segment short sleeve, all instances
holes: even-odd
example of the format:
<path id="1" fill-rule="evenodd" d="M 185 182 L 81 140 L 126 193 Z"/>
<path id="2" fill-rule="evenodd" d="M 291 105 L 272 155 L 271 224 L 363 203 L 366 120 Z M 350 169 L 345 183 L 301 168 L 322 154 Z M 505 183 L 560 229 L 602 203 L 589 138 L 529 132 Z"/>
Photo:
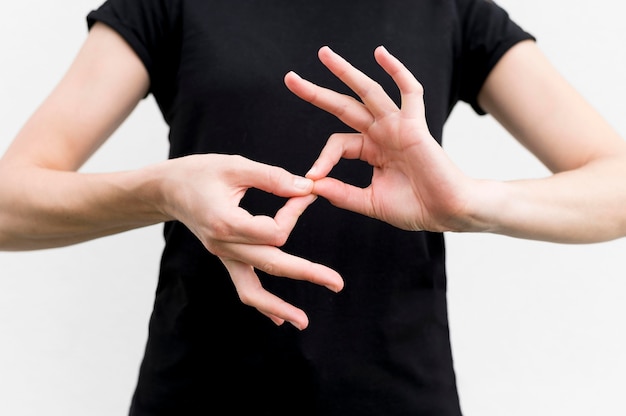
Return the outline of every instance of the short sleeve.
<path id="1" fill-rule="evenodd" d="M 151 89 L 160 84 L 156 81 L 175 69 L 167 67 L 172 65 L 172 51 L 176 51 L 177 37 L 177 22 L 179 18 L 179 0 L 108 0 L 98 8 L 87 15 L 87 22 L 89 30 L 97 22 L 101 22 L 111 27 L 122 36 L 140 58 L 149 73 L 151 80 Z"/>
<path id="2" fill-rule="evenodd" d="M 461 56 L 459 64 L 460 82 L 459 98 L 471 105 L 477 113 L 482 115 L 486 112 L 478 105 L 477 97 L 488 75 L 503 55 L 513 46 L 522 40 L 535 40 L 535 38 L 511 20 L 507 12 L 490 0 L 457 0 L 460 16 L 462 29 Z"/>

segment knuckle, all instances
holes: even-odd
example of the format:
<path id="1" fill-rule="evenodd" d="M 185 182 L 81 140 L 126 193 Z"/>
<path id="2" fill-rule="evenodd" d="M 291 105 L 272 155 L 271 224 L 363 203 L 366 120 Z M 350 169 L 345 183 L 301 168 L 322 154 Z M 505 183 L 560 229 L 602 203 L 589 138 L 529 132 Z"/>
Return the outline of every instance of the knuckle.
<path id="1" fill-rule="evenodd" d="M 419 81 L 415 80 L 414 80 L 412 88 L 412 92 L 415 94 L 420 95 L 424 95 L 425 92 L 424 87 Z"/>
<path id="2" fill-rule="evenodd" d="M 270 168 L 265 171 L 266 182 L 270 184 L 276 183 L 279 181 L 281 177 L 280 168 L 273 168 L 275 169 Z"/>
<path id="3" fill-rule="evenodd" d="M 210 239 L 208 239 L 204 241 L 204 245 L 209 252 L 216 256 L 220 257 L 224 257 L 228 254 L 227 253 L 223 246 L 220 242 Z"/>
<path id="4" fill-rule="evenodd" d="M 230 162 L 232 165 L 233 166 L 241 165 L 245 163 L 246 163 L 246 158 L 241 155 L 237 154 L 232 154 L 234 155 L 229 155 L 230 159 L 231 159 Z"/>
<path id="5" fill-rule="evenodd" d="M 268 274 L 273 276 L 277 275 L 279 271 L 279 267 L 277 262 L 274 256 L 271 257 L 266 259 L 263 263 L 259 265 L 259 269 Z"/>
<path id="6" fill-rule="evenodd" d="M 383 87 L 380 83 L 376 82 L 374 82 L 370 88 L 372 92 L 379 93 L 385 93 L 385 91 Z"/>
<path id="7" fill-rule="evenodd" d="M 262 270 L 266 273 L 273 276 L 274 274 L 275 276 L 276 270 L 277 268 L 275 263 L 269 261 L 264 263 L 263 263 L 261 267 L 259 268 Z"/>
<path id="8" fill-rule="evenodd" d="M 344 134 L 340 133 L 334 133 L 330 135 L 327 141 L 328 144 L 336 145 L 342 143 L 343 141 Z"/>
<path id="9" fill-rule="evenodd" d="M 358 96 L 363 98 L 366 97 L 378 86 L 380 87 L 380 84 L 372 80 L 370 80 L 365 84 L 363 85 L 356 91 Z"/>
<path id="10" fill-rule="evenodd" d="M 238 291 L 238 295 L 241 302 L 246 305 L 249 306 L 254 306 L 254 297 L 250 292 L 249 290 L 241 290 L 243 291 Z"/>
<path id="11" fill-rule="evenodd" d="M 225 223 L 220 226 L 212 228 L 203 235 L 201 239 L 205 246 L 208 251 L 215 255 L 220 256 L 224 256 L 228 254 L 228 251 L 226 249 L 229 240 L 229 236 L 232 236 L 232 229 Z"/>
<path id="12" fill-rule="evenodd" d="M 279 184 L 284 181 L 288 180 L 291 176 L 286 170 L 280 167 L 274 166 L 269 167 L 271 168 L 266 169 L 265 173 L 267 184 Z"/>
<path id="13" fill-rule="evenodd" d="M 260 282 L 258 284 L 247 286 L 244 288 L 238 288 L 237 293 L 239 298 L 242 303 L 248 306 L 257 307 L 260 302 L 259 301 L 261 294 L 264 290 Z"/>
<path id="14" fill-rule="evenodd" d="M 231 225 L 227 222 L 220 219 L 221 220 L 216 220 L 212 222 L 210 230 L 210 237 L 215 240 L 222 241 L 228 241 L 232 237 L 233 233 L 233 229 Z"/>
<path id="15" fill-rule="evenodd" d="M 277 247 L 283 247 L 287 242 L 288 238 L 288 234 L 286 233 L 281 233 L 281 234 L 276 236 L 276 241 L 275 239 L 274 246 Z"/>
<path id="16" fill-rule="evenodd" d="M 347 113 L 349 108 L 352 103 L 358 101 L 352 97 L 348 97 L 348 103 L 344 100 L 342 100 L 335 105 L 335 107 L 332 112 L 340 119 Z"/>
<path id="17" fill-rule="evenodd" d="M 275 234 L 274 237 L 273 245 L 277 247 L 281 247 L 285 245 L 290 235 L 288 231 L 282 229 L 278 229 Z"/>

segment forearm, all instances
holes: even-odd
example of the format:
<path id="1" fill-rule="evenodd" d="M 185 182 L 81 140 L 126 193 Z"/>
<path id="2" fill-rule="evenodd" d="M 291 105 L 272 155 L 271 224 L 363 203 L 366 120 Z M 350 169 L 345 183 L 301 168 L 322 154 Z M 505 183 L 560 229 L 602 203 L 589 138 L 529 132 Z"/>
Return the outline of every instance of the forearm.
<path id="1" fill-rule="evenodd" d="M 153 167 L 135 171 L 101 174 L 88 174 L 53 170 L 29 166 L 0 165 L 0 250 L 30 250 L 65 246 L 169 220 L 157 207 L 159 170 Z"/>
<path id="2" fill-rule="evenodd" d="M 468 208 L 469 225 L 470 231 L 477 230 L 522 238 L 563 243 L 590 243 L 606 241 L 626 236 L 626 183 L 621 178 L 626 177 L 626 160 L 617 157 L 591 163 L 578 169 L 559 173 L 546 178 L 507 182 L 484 181 L 480 183 Z"/>

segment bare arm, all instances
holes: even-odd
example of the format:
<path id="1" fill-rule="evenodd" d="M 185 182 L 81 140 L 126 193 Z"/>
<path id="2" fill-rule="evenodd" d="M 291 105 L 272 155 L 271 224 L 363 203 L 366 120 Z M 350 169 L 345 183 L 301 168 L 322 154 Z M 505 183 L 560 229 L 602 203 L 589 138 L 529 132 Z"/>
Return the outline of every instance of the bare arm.
<path id="1" fill-rule="evenodd" d="M 286 76 L 286 84 L 296 95 L 335 115 L 360 133 L 332 135 L 308 176 L 316 180 L 315 192 L 341 207 L 383 220 L 401 228 L 410 230 L 491 232 L 523 238 L 571 243 L 606 241 L 626 235 L 626 183 L 622 179 L 626 174 L 626 144 L 550 65 L 533 42 L 522 42 L 510 50 L 492 71 L 481 92 L 479 102 L 554 172 L 549 178 L 508 182 L 480 180 L 467 177 L 452 162 L 431 136 L 425 121 L 422 86 L 399 61 L 382 48 L 375 50 L 376 60 L 396 82 L 402 94 L 402 108 L 398 108 L 378 84 L 327 48 L 322 48 L 319 55 L 322 62 L 360 97 L 361 101 L 315 85 L 291 73 Z M 327 176 L 341 157 L 365 160 L 374 167 L 371 185 L 364 189 L 356 188 Z"/>
<path id="2" fill-rule="evenodd" d="M 626 142 L 612 128 L 551 65 L 534 42 L 527 41 L 518 45 L 506 54 L 489 76 L 479 96 L 480 105 L 491 114 L 555 174 L 544 179 L 487 184 L 483 197 L 491 203 L 473 209 L 477 219 L 495 232 L 522 237 L 565 242 L 594 242 L 614 239 L 626 235 L 626 149 Z"/>
<path id="3" fill-rule="evenodd" d="M 93 174 L 75 174 L 75 172 L 124 120 L 147 91 L 149 79 L 144 67 L 131 50 L 114 31 L 102 25 L 95 25 L 77 58 L 60 83 L 26 123 L 0 162 L 0 248 L 12 250 L 35 249 L 66 245 L 156 222 L 166 219 L 164 215 L 156 212 L 138 191 L 146 179 L 137 173 Z"/>
<path id="4" fill-rule="evenodd" d="M 26 124 L 0 161 L 0 250 L 28 250 L 62 246 L 169 220 L 179 220 L 189 228 L 211 253 L 219 256 L 228 271 L 243 302 L 258 309 L 278 324 L 289 321 L 299 328 L 306 328 L 308 320 L 304 312 L 263 289 L 254 269 L 260 269 L 273 275 L 314 282 L 337 292 L 344 285 L 341 277 L 329 268 L 283 252 L 280 248 L 286 241 L 301 214 L 314 199 L 312 181 L 292 174 L 279 167 L 262 164 L 237 156 L 212 154 L 191 156 L 165 161 L 133 171 L 96 174 L 78 173 L 78 169 L 134 109 L 149 88 L 149 75 L 136 54 L 116 32 L 102 24 L 96 24 L 67 74 L 57 87 Z M 248 188 L 256 188 L 287 198 L 287 203 L 273 216 L 254 216 L 238 206 Z"/>

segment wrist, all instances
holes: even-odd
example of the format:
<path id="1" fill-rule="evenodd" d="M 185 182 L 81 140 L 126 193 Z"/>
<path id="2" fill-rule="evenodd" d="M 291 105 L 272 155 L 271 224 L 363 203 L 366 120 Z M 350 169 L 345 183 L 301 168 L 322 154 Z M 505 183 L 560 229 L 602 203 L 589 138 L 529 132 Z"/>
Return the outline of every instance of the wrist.
<path id="1" fill-rule="evenodd" d="M 502 182 L 491 180 L 475 180 L 465 204 L 463 212 L 458 217 L 458 223 L 454 231 L 461 232 L 481 232 L 498 233 L 508 211 L 507 205 L 506 188 L 506 184 Z"/>
<path id="2" fill-rule="evenodd" d="M 143 204 L 150 213 L 149 215 L 159 222 L 167 222 L 175 219 L 170 205 L 167 191 L 168 185 L 167 166 L 169 161 L 166 161 L 147 166 L 131 173 L 132 177 L 129 192 L 133 193 L 141 200 Z"/>

